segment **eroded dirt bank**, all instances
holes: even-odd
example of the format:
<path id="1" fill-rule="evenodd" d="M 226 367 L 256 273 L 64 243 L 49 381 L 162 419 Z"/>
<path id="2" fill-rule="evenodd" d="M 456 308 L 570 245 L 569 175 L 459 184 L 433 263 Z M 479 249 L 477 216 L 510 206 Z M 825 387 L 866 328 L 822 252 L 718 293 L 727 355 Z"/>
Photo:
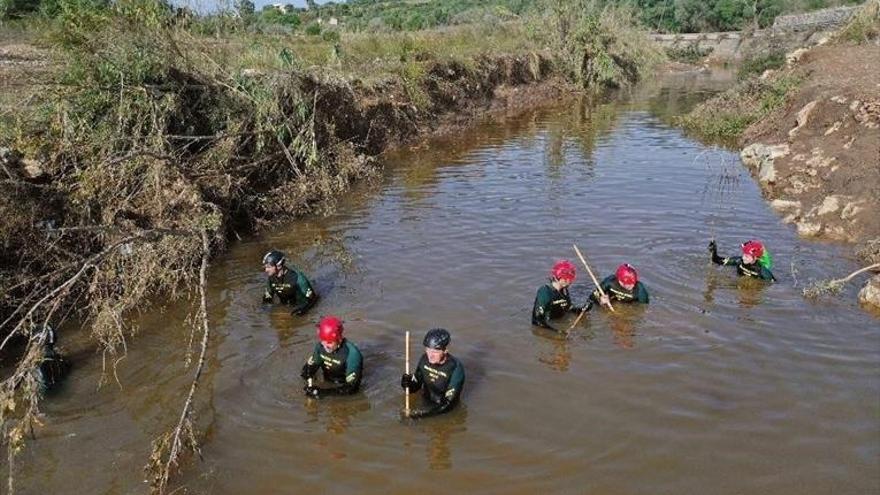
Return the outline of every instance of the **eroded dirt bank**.
<path id="1" fill-rule="evenodd" d="M 853 243 L 859 257 L 869 264 L 880 263 L 880 117 L 880 45 L 829 45 L 817 47 L 794 55 L 797 59 L 790 70 L 801 82 L 789 96 L 785 105 L 749 127 L 741 138 L 743 161 L 758 179 L 773 208 L 781 214 L 786 222 L 795 224 L 799 234 L 806 237 Z M 876 305 L 880 303 L 873 288 L 876 278 L 862 291 L 862 299 Z"/>

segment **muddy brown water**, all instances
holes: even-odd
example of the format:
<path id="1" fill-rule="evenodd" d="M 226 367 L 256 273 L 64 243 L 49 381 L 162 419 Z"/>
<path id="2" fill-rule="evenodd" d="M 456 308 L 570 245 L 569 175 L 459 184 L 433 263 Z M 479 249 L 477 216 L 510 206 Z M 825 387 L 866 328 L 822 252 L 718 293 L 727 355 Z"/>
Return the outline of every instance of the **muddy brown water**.
<path id="1" fill-rule="evenodd" d="M 667 123 L 669 119 L 727 82 L 683 76 L 646 85 L 631 95 L 592 105 L 578 100 L 511 118 L 496 118 L 460 135 L 387 156 L 387 170 L 380 180 L 358 186 L 328 215 L 315 215 L 261 237 L 239 243 L 210 267 L 210 317 L 215 333 L 197 412 L 204 436 L 201 456 L 176 481 L 188 493 L 568 493 L 863 494 L 880 492 L 880 327 L 876 318 L 856 308 L 851 287 L 842 298 L 807 301 L 800 290 L 808 281 L 847 273 L 858 265 L 846 247 L 803 241 L 770 210 L 735 154 L 695 142 Z M 135 322 L 140 330 L 118 368 L 118 381 L 97 389 L 102 356 L 81 352 L 70 380 L 44 403 L 44 425 L 15 462 L 19 493 L 144 493 L 143 470 L 152 436 L 176 420 L 188 387 L 186 307 L 181 304 L 145 314 Z M 567 341 L 532 329 L 528 318 L 534 296 L 555 259 L 574 258 L 571 242 L 577 242 L 602 277 L 624 260 L 636 266 L 652 297 L 648 308 L 620 308 L 619 315 L 591 312 Z M 453 414 L 412 424 L 400 421 L 404 329 L 413 330 L 416 342 L 434 325 L 451 329 L 453 354 L 462 359 L 468 375 L 462 405 Z M 330 312 L 346 319 L 346 333 L 365 353 L 365 384 L 357 396 L 308 402 L 302 395 L 299 370 L 314 342 L 314 321 Z M 263 282 L 259 260 L 270 247 L 282 248 L 311 276 L 323 298 L 307 318 L 291 317 L 283 308 L 258 305 Z M 727 254 L 749 236 L 765 240 L 773 252 L 778 283 L 767 286 L 738 279 L 733 270 L 709 266 L 704 246 L 713 233 Z M 576 301 L 585 295 L 589 279 L 581 269 L 574 291 Z"/>

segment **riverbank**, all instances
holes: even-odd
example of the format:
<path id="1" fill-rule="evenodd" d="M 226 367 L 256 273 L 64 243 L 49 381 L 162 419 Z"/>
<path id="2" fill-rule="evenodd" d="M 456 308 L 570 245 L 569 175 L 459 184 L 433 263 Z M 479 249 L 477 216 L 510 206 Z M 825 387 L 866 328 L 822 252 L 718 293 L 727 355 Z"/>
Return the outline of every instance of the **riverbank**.
<path id="1" fill-rule="evenodd" d="M 880 69 L 880 47 L 877 43 L 878 5 L 869 4 L 853 23 L 864 23 L 853 36 L 852 24 L 822 45 L 789 53 L 784 68 L 771 70 L 743 82 L 727 92 L 701 105 L 683 120 L 684 125 L 702 135 L 732 139 L 740 149 L 743 162 L 758 181 L 771 205 L 787 222 L 794 224 L 801 236 L 852 244 L 857 256 L 869 265 L 880 262 L 880 202 L 880 130 L 880 101 L 877 97 Z M 876 277 L 862 290 L 862 300 L 880 306 L 873 286 L 879 282 Z"/>

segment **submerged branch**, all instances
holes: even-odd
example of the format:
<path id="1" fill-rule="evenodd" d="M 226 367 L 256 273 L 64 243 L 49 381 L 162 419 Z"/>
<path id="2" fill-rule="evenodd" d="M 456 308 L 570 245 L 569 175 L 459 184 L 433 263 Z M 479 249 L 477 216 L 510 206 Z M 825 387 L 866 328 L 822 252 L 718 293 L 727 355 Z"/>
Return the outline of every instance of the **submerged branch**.
<path id="1" fill-rule="evenodd" d="M 207 270 L 210 253 L 210 244 L 207 232 L 203 231 L 201 235 L 203 251 L 199 275 L 199 306 L 196 319 L 196 324 L 202 327 L 203 334 L 198 362 L 186 401 L 180 415 L 179 420 L 170 437 L 160 438 L 155 447 L 150 464 L 146 469 L 156 468 L 155 463 L 161 459 L 164 448 L 170 445 L 164 465 L 158 467 L 158 471 L 155 476 L 152 489 L 153 493 L 163 493 L 166 488 L 173 468 L 177 466 L 183 448 L 187 446 L 195 452 L 199 452 L 194 436 L 191 415 L 193 401 L 204 366 L 210 334 L 210 328 L 208 320 L 206 298 Z"/>

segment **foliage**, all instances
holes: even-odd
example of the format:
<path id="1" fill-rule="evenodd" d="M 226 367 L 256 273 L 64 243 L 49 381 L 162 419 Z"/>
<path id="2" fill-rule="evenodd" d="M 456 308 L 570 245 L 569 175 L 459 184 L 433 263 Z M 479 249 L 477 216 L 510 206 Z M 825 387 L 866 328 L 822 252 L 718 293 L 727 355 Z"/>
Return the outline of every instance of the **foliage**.
<path id="1" fill-rule="evenodd" d="M 785 54 L 781 52 L 772 52 L 758 55 L 743 60 L 737 71 L 737 75 L 738 79 L 742 80 L 755 75 L 762 75 L 766 70 L 773 69 L 777 69 L 781 67 L 785 64 Z"/>
<path id="2" fill-rule="evenodd" d="M 880 0 L 868 0 L 862 8 L 853 17 L 846 26 L 839 31 L 835 36 L 838 41 L 857 43 L 864 43 L 880 39 Z"/>
<path id="3" fill-rule="evenodd" d="M 731 143 L 738 139 L 748 127 L 784 104 L 789 96 L 803 82 L 800 76 L 786 72 L 768 80 L 763 81 L 753 77 L 738 84 L 734 87 L 700 105 L 688 115 L 678 119 L 678 123 L 705 138 Z"/>
<path id="4" fill-rule="evenodd" d="M 636 81 L 653 65 L 665 58 L 632 21 L 633 17 L 630 10 L 601 7 L 599 2 L 587 0 L 568 1 L 564 0 L 550 0 L 545 4 L 547 9 L 545 14 L 533 20 L 531 28 L 534 37 L 540 42 L 547 44 L 557 53 L 568 76 L 583 87 L 596 89 L 621 87 Z"/>

